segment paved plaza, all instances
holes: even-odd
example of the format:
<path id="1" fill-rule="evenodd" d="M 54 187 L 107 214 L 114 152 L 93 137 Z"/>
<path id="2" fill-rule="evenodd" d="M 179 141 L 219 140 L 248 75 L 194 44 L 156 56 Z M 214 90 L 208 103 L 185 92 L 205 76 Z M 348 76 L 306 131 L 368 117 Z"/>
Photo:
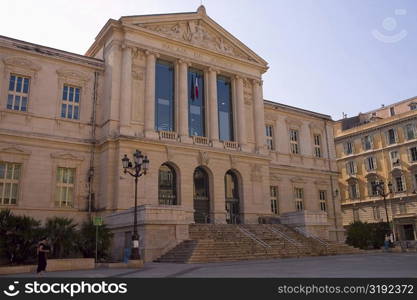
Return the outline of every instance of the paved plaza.
<path id="1" fill-rule="evenodd" d="M 101 269 L 77 271 L 49 272 L 44 277 L 82 277 L 91 278 L 118 277 L 122 278 L 131 277 L 138 278 L 161 277 L 201 277 L 205 278 L 212 277 L 277 277 L 292 278 L 303 277 L 328 277 L 332 278 L 343 277 L 408 277 L 417 278 L 417 253 L 368 253 L 370 254 L 327 256 L 283 259 L 248 261 L 221 263 L 195 264 L 151 263 L 146 263 L 144 268 L 136 270 L 132 269 Z M 34 277 L 36 274 L 21 274 L 13 276 L 20 277 Z"/>

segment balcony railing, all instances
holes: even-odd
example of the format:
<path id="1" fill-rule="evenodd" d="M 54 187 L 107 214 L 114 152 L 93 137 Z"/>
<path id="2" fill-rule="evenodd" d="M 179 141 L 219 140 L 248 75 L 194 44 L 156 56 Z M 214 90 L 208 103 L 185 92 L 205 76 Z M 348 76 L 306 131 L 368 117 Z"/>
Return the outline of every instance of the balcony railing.
<path id="1" fill-rule="evenodd" d="M 167 140 L 171 140 L 176 141 L 178 140 L 178 136 L 176 132 L 168 131 L 159 131 L 159 139 Z"/>
<path id="2" fill-rule="evenodd" d="M 198 136 L 194 136 L 192 137 L 193 141 L 194 144 L 203 145 L 209 146 L 210 144 L 210 142 L 208 138 L 206 137 Z"/>
<path id="3" fill-rule="evenodd" d="M 230 150 L 238 150 L 239 148 L 239 144 L 237 142 L 233 141 L 223 141 L 224 148 Z"/>

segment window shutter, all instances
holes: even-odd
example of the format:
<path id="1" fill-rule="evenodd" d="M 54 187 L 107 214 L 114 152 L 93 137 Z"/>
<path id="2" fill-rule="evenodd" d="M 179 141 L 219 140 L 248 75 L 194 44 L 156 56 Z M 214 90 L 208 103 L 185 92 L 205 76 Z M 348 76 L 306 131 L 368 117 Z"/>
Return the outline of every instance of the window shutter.
<path id="1" fill-rule="evenodd" d="M 364 152 L 366 150 L 365 143 L 365 138 L 362 138 L 361 140 L 362 144 L 362 148 Z"/>
<path id="2" fill-rule="evenodd" d="M 359 184 L 357 183 L 356 182 L 355 186 L 357 198 L 359 199 L 360 197 Z"/>
<path id="3" fill-rule="evenodd" d="M 378 168 L 377 163 L 377 159 L 375 155 L 374 157 L 372 157 L 373 164 L 374 166 L 374 170 L 377 170 Z"/>
<path id="4" fill-rule="evenodd" d="M 343 145 L 344 149 L 345 156 L 348 152 L 347 143 L 346 141 Z"/>
<path id="5" fill-rule="evenodd" d="M 403 191 L 406 191 L 407 186 L 406 182 L 406 178 L 403 174 L 402 176 L 402 185 Z"/>
<path id="6" fill-rule="evenodd" d="M 372 150 L 374 148 L 373 137 L 372 135 L 369 135 L 369 139 L 371 147 Z"/>
<path id="7" fill-rule="evenodd" d="M 357 174 L 357 166 L 356 161 L 353 161 L 354 173 L 355 174 Z"/>
<path id="8" fill-rule="evenodd" d="M 349 176 L 350 175 L 349 162 L 347 162 L 345 168 L 346 166 L 346 172 Z"/>
<path id="9" fill-rule="evenodd" d="M 368 189 L 368 195 L 369 197 L 372 196 L 372 185 L 370 181 L 369 180 L 367 185 Z"/>
<path id="10" fill-rule="evenodd" d="M 411 148 L 408 148 L 407 150 L 408 160 L 411 164 L 412 161 Z"/>
<path id="11" fill-rule="evenodd" d="M 398 131 L 395 127 L 393 130 L 394 130 L 395 142 L 398 143 Z"/>

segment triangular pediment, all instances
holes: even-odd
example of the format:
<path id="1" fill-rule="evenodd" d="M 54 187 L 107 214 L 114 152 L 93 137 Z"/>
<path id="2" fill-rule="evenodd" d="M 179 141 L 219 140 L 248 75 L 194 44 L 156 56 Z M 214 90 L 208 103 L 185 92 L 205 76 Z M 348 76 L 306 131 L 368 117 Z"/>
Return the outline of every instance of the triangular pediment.
<path id="1" fill-rule="evenodd" d="M 224 55 L 242 60 L 262 66 L 267 69 L 267 62 L 251 50 L 239 40 L 232 35 L 205 14 L 205 10 L 200 8 L 197 12 L 174 14 L 155 15 L 133 16 L 121 17 L 122 24 L 136 26 L 138 29 L 189 45 L 198 47 Z"/>

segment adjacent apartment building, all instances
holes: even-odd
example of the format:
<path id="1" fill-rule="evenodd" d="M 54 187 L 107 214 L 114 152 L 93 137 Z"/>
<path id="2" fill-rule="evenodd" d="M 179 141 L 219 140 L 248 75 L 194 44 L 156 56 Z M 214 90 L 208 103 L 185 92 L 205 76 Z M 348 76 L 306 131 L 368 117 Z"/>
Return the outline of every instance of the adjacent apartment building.
<path id="1" fill-rule="evenodd" d="M 417 98 L 412 98 L 350 118 L 345 118 L 335 123 L 335 140 L 338 168 L 340 172 L 339 183 L 341 193 L 343 224 L 347 225 L 354 221 L 379 222 L 388 220 L 393 223 L 396 240 L 415 240 L 417 236 L 417 141 Z M 385 182 L 385 191 L 388 195 L 384 204 L 378 188 L 377 182 Z"/>
<path id="2" fill-rule="evenodd" d="M 209 17 L 202 5 L 196 12 L 122 17 L 118 20 L 109 19 L 84 56 L 0 36 L 0 208 L 10 208 L 15 214 L 26 214 L 42 220 L 51 216 L 72 217 L 79 223 L 94 215 L 102 215 L 115 233 L 115 245 L 130 244 L 133 218 L 131 209 L 134 204 L 134 180 L 123 172 L 121 160 L 126 153 L 130 157 L 137 148 L 150 159 L 149 172 L 139 179 L 138 212 L 140 246 L 146 261 L 154 259 L 188 236 L 188 223 L 257 223 L 260 217 L 279 217 L 281 222 L 296 226 L 333 240 L 344 240 L 337 183 L 338 177 L 333 132 L 333 122 L 329 116 L 262 99 L 262 76 L 268 69 L 268 63 Z"/>

